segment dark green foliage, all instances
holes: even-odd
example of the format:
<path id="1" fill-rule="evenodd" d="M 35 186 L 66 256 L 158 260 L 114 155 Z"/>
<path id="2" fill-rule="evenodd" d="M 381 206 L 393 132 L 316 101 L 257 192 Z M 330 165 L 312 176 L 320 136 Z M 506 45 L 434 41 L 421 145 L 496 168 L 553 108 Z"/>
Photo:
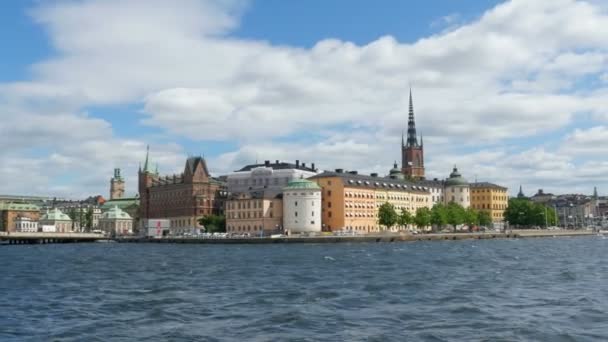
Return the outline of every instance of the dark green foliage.
<path id="1" fill-rule="evenodd" d="M 427 227 L 431 224 L 431 218 L 432 214 L 430 209 L 424 207 L 422 208 L 418 208 L 415 215 L 414 220 L 415 225 L 420 229 Z"/>
<path id="2" fill-rule="evenodd" d="M 387 229 L 389 229 L 397 223 L 399 218 L 397 214 L 393 205 L 387 202 L 380 206 L 378 213 L 378 220 L 380 225 L 386 226 Z"/>
<path id="3" fill-rule="evenodd" d="M 210 215 L 200 218 L 199 223 L 205 227 L 205 231 L 208 233 L 222 232 L 226 232 L 226 223 L 225 216 L 221 215 Z"/>

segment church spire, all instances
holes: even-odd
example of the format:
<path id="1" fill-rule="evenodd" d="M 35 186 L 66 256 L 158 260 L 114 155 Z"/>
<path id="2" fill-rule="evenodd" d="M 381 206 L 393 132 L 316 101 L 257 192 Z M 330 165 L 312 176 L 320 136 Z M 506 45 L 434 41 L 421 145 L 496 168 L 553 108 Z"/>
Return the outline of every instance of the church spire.
<path id="1" fill-rule="evenodd" d="M 418 147 L 417 135 L 416 131 L 413 106 L 412 93 L 411 89 L 410 88 L 409 101 L 409 111 L 408 120 L 407 147 Z"/>
<path id="2" fill-rule="evenodd" d="M 599 196 L 598 197 L 597 187 L 594 187 L 594 190 L 593 197 L 596 201 L 597 200 Z"/>
<path id="3" fill-rule="evenodd" d="M 144 172 L 150 172 L 149 165 L 149 145 L 147 145 L 146 156 L 144 164 Z"/>

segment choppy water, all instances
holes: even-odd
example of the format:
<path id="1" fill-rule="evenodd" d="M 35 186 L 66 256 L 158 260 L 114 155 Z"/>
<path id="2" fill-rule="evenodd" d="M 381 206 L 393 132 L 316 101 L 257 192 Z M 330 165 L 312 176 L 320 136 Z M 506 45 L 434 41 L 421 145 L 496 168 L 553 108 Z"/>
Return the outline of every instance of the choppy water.
<path id="1" fill-rule="evenodd" d="M 12 246 L 0 246 L 0 341 L 393 341 L 608 341 L 608 239 L 590 238 L 549 239 L 499 240 L 366 244 L 293 245 L 225 245 L 91 244 Z"/>

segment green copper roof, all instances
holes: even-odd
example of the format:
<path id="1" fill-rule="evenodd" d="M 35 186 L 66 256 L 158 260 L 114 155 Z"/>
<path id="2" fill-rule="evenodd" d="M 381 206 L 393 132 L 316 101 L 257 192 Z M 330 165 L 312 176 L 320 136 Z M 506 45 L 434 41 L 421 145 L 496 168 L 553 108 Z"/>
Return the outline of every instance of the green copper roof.
<path id="1" fill-rule="evenodd" d="M 317 183 L 304 179 L 298 179 L 296 180 L 290 181 L 287 186 L 282 189 L 285 190 L 306 189 L 314 189 L 319 190 L 321 189 Z"/>
<path id="2" fill-rule="evenodd" d="M 139 198 L 135 197 L 133 198 L 124 198 L 111 200 L 107 201 L 102 205 L 101 210 L 104 211 L 109 210 L 115 206 L 116 206 L 121 209 L 125 209 L 132 206 L 139 206 L 140 202 Z"/>
<path id="3" fill-rule="evenodd" d="M 42 221 L 71 221 L 71 218 L 66 214 L 65 214 L 58 209 L 54 208 L 46 212 L 40 219 Z"/>
<path id="4" fill-rule="evenodd" d="M 115 206 L 110 209 L 110 210 L 106 212 L 101 215 L 101 219 L 131 219 L 131 216 L 116 206 Z"/>
<path id="5" fill-rule="evenodd" d="M 40 209 L 39 207 L 33 204 L 25 203 L 4 202 L 0 202 L 0 210 L 4 210 L 23 211 L 39 211 Z"/>
<path id="6" fill-rule="evenodd" d="M 458 170 L 455 166 L 453 170 L 453 171 L 448 178 L 445 183 L 446 186 L 465 186 L 469 185 L 468 181 L 464 178 L 462 176 L 458 171 Z"/>

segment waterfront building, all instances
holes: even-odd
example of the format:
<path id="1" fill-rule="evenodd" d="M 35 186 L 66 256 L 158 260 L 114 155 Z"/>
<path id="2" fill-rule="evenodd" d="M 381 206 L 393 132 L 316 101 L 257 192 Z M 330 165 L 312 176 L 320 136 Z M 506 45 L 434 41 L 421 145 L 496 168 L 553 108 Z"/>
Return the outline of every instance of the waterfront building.
<path id="1" fill-rule="evenodd" d="M 251 191 L 249 192 L 239 193 L 230 195 L 226 202 L 225 217 L 226 215 L 226 231 L 230 233 L 235 233 L 239 234 L 248 233 L 252 235 L 267 235 L 282 232 L 283 222 L 282 194 L 271 191 Z"/>
<path id="2" fill-rule="evenodd" d="M 269 191 L 279 193 L 290 181 L 302 178 L 307 178 L 317 174 L 314 162 L 308 168 L 306 164 L 296 160 L 295 164 L 291 163 L 276 161 L 272 164 L 268 159 L 262 164 L 254 164 L 248 165 L 234 172 L 227 176 L 227 188 L 228 192 L 233 194 L 254 191 Z"/>
<path id="3" fill-rule="evenodd" d="M 41 217 L 39 221 L 39 225 L 44 226 L 55 226 L 55 232 L 62 233 L 68 233 L 73 231 L 73 222 L 71 218 L 67 215 L 57 208 L 50 209 L 52 210 L 47 210 L 45 214 Z"/>
<path id="4" fill-rule="evenodd" d="M 290 234 L 294 233 L 315 232 L 321 232 L 322 225 L 321 210 L 322 209 L 321 202 L 322 193 L 321 188 L 317 183 L 304 179 L 290 181 L 287 186 L 283 188 L 283 218 L 284 230 Z"/>
<path id="5" fill-rule="evenodd" d="M 456 203 L 460 205 L 465 208 L 468 208 L 470 205 L 470 187 L 468 182 L 459 172 L 456 166 L 454 166 L 453 170 L 448 179 L 445 180 L 444 185 L 444 196 L 445 204 Z"/>
<path id="6" fill-rule="evenodd" d="M 381 205 L 387 202 L 393 205 L 400 212 L 405 209 L 414 215 L 418 208 L 426 207 L 432 208 L 431 194 L 428 187 L 407 180 L 380 177 L 376 174 L 368 175 L 360 175 L 355 171 L 346 172 L 342 169 L 336 169 L 334 173 L 327 171 L 309 178 L 320 186 L 322 190 L 322 227 L 324 231 L 334 231 L 347 230 L 359 233 L 371 233 L 382 230 L 378 223 L 378 210 Z M 395 230 L 403 229 L 407 227 L 395 227 Z"/>
<path id="7" fill-rule="evenodd" d="M 410 89 L 409 102 L 408 127 L 407 130 L 407 140 L 402 136 L 401 150 L 402 154 L 402 172 L 408 180 L 421 180 L 425 179 L 424 154 L 424 148 L 422 136 L 420 138 L 420 143 L 418 143 L 418 138 L 416 130 L 413 105 L 412 94 Z"/>
<path id="8" fill-rule="evenodd" d="M 227 194 L 224 182 L 210 175 L 205 159 L 200 156 L 187 158 L 183 173 L 176 175 L 169 175 L 163 176 L 159 175 L 158 170 L 152 171 L 148 150 L 143 169 L 140 168 L 138 175 L 139 179 L 140 220 L 146 221 L 153 218 L 169 219 L 171 223 L 171 229 L 200 228 L 199 221 L 202 217 L 213 214 L 222 215 L 224 211 L 224 204 Z"/>
<path id="9" fill-rule="evenodd" d="M 15 227 L 16 232 L 27 232 L 31 233 L 38 232 L 38 222 L 34 221 L 30 218 L 25 216 L 18 216 L 15 221 Z"/>
<path id="10" fill-rule="evenodd" d="M 36 205 L 28 203 L 8 202 L 0 202 L 0 231 L 5 232 L 13 232 L 17 231 L 16 222 L 21 218 L 27 218 L 33 221 L 38 221 L 40 217 L 40 208 Z"/>
<path id="11" fill-rule="evenodd" d="M 470 184 L 471 198 L 471 207 L 479 211 L 484 211 L 488 212 L 493 222 L 504 222 L 504 212 L 508 206 L 508 188 L 491 183 L 485 182 L 476 182 Z"/>
<path id="12" fill-rule="evenodd" d="M 106 212 L 110 210 L 115 207 L 117 207 L 123 211 L 129 214 L 134 221 L 134 228 L 136 228 L 139 223 L 138 215 L 139 211 L 140 201 L 138 196 L 133 197 L 123 197 L 123 198 L 106 201 L 100 208 L 102 213 Z"/>
<path id="13" fill-rule="evenodd" d="M 111 178 L 110 183 L 110 200 L 119 199 L 123 198 L 125 191 L 125 184 L 124 180 L 121 175 L 120 168 L 115 168 L 114 171 L 114 177 Z"/>
<path id="14" fill-rule="evenodd" d="M 111 235 L 129 235 L 133 233 L 133 220 L 131 216 L 126 212 L 121 209 L 117 206 L 115 206 L 102 214 L 100 220 L 99 224 L 99 228 L 105 232 Z"/>
<path id="15" fill-rule="evenodd" d="M 545 193 L 543 189 L 539 189 L 537 193 L 530 198 L 531 201 L 538 203 L 547 203 L 556 200 L 557 198 L 558 197 L 551 193 Z"/>

